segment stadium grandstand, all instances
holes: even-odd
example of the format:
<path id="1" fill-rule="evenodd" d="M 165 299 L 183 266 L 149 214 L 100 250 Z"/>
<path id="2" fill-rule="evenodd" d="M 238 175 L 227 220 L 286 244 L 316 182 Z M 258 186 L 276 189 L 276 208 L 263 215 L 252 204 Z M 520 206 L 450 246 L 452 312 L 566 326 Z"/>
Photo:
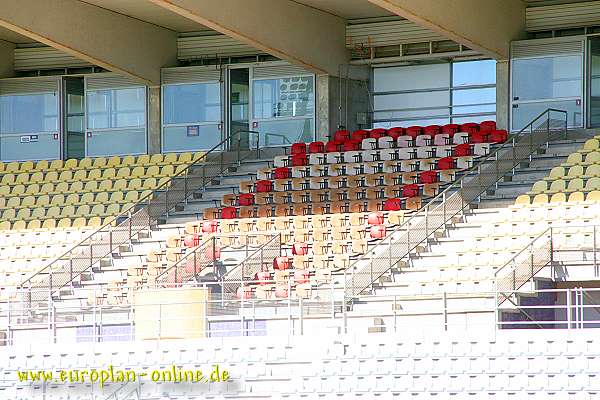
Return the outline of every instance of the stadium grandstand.
<path id="1" fill-rule="evenodd" d="M 600 399 L 600 15 L 600 1 L 550 0 L 2 0 L 0 14 L 0 400 L 325 399 Z"/>

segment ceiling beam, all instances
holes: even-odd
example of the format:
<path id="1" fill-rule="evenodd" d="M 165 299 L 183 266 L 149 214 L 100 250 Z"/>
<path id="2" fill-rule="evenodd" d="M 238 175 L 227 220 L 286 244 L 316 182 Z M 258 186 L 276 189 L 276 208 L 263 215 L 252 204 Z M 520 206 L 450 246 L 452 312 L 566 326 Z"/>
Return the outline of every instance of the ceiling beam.
<path id="1" fill-rule="evenodd" d="M 160 67 L 176 65 L 176 33 L 166 29 L 120 14 L 76 0 L 2 0 L 0 11 L 0 25 L 17 33 L 109 70 L 125 75 L 149 86 L 160 85 Z"/>
<path id="2" fill-rule="evenodd" d="M 433 31 L 437 32 L 456 42 L 478 51 L 497 60 L 509 60 L 510 42 L 523 37 L 525 33 L 525 3 L 521 0 L 376 0 L 367 0 L 370 2 Z"/>
<path id="3" fill-rule="evenodd" d="M 339 75 L 340 66 L 349 62 L 349 53 L 345 47 L 345 20 L 320 10 L 303 5 L 289 0 L 147 0 L 153 3 L 221 33 L 236 39 L 264 52 L 304 67 L 318 74 Z"/>

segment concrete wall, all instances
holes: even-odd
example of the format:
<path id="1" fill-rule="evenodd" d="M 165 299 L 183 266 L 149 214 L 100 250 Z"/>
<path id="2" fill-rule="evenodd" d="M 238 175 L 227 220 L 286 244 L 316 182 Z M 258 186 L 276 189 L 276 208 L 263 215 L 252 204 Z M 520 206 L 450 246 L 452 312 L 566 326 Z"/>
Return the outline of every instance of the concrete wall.
<path id="1" fill-rule="evenodd" d="M 147 129 L 148 133 L 148 154 L 156 154 L 161 152 L 161 87 L 150 87 L 148 90 L 148 125 Z"/>
<path id="2" fill-rule="evenodd" d="M 1 40 L 0 41 L 0 78 L 6 78 L 14 76 L 14 52 L 15 44 Z"/>
<path id="3" fill-rule="evenodd" d="M 509 129 L 510 113 L 510 61 L 498 61 L 496 67 L 496 120 L 498 129 Z"/>

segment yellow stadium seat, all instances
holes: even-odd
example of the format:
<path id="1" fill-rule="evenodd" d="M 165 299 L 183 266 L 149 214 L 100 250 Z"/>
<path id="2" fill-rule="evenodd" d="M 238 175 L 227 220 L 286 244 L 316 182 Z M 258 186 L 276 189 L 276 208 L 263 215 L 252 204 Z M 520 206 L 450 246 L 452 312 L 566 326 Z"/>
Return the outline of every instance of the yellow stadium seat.
<path id="1" fill-rule="evenodd" d="M 35 170 L 38 171 L 43 172 L 49 169 L 50 164 L 48 160 L 40 160 L 42 161 L 38 161 L 35 166 Z"/>
<path id="2" fill-rule="evenodd" d="M 90 158 L 86 158 L 88 157 L 84 158 L 79 161 L 78 168 L 83 169 L 91 169 L 93 166 L 93 160 Z"/>
<path id="3" fill-rule="evenodd" d="M 76 159 L 67 159 L 64 164 L 63 169 L 70 170 L 76 169 L 78 166 L 78 160 Z"/>
<path id="4" fill-rule="evenodd" d="M 46 212 L 46 217 L 49 218 L 55 218 L 59 216 L 61 211 L 59 207 L 57 206 L 53 206 L 49 208 L 48 208 Z"/>
<path id="5" fill-rule="evenodd" d="M 0 196 L 4 196 L 2 197 L 8 196 L 11 190 L 11 187 L 9 186 L 0 186 Z"/>
<path id="6" fill-rule="evenodd" d="M 6 198 L 4 197 L 0 197 L 0 208 L 5 208 L 6 202 Z"/>
<path id="7" fill-rule="evenodd" d="M 90 213 L 90 206 L 88 205 L 81 205 L 76 209 L 75 214 L 77 216 L 81 216 L 85 217 L 89 215 Z"/>
<path id="8" fill-rule="evenodd" d="M 75 215 L 75 207 L 72 205 L 65 205 L 61 210 L 60 216 L 63 217 L 71 217 Z"/>
<path id="9" fill-rule="evenodd" d="M 143 201 L 142 200 L 146 202 L 149 200 L 149 196 L 151 196 L 153 192 L 150 190 L 144 190 L 139 196 L 139 201 Z"/>
<path id="10" fill-rule="evenodd" d="M 585 156 L 585 161 L 581 162 L 581 164 L 586 165 L 600 164 L 600 151 L 594 151 L 592 152 L 591 152 Z"/>
<path id="11" fill-rule="evenodd" d="M 588 139 L 585 143 L 582 149 L 579 150 L 580 153 L 586 154 L 593 151 L 598 150 L 600 146 L 600 143 L 598 139 L 592 138 L 594 139 Z"/>
<path id="12" fill-rule="evenodd" d="M 41 186 L 40 190 L 40 194 L 41 193 L 49 194 L 54 192 L 55 190 L 54 184 L 52 183 L 45 183 Z"/>
<path id="13" fill-rule="evenodd" d="M 177 161 L 178 157 L 177 153 L 169 153 L 164 155 L 163 164 L 171 165 L 173 164 L 177 164 Z"/>
<path id="14" fill-rule="evenodd" d="M 157 165 L 162 163 L 164 159 L 164 155 L 162 154 L 153 154 L 150 159 L 150 164 Z"/>
<path id="15" fill-rule="evenodd" d="M 0 160 L 0 173 L 4 172 L 5 168 L 5 166 L 4 162 L 1 162 Z"/>
<path id="16" fill-rule="evenodd" d="M 131 166 L 135 165 L 135 157 L 130 155 L 126 155 L 128 156 L 123 157 L 120 164 L 122 166 Z"/>
<path id="17" fill-rule="evenodd" d="M 93 218 L 89 218 L 87 222 L 87 225 L 94 228 L 98 228 L 102 226 L 102 221 L 100 217 L 91 217 Z"/>
<path id="18" fill-rule="evenodd" d="M 190 152 L 185 152 L 178 155 L 178 163 L 183 164 L 189 164 L 192 162 L 193 154 Z"/>
<path id="19" fill-rule="evenodd" d="M 109 216 L 114 216 L 119 214 L 121 210 L 121 206 L 118 204 L 110 204 L 106 207 L 105 214 Z"/>
<path id="20" fill-rule="evenodd" d="M 38 183 L 33 183 L 35 184 L 31 184 L 27 185 L 25 194 L 26 193 L 28 195 L 35 195 L 40 193 L 40 187 Z"/>
<path id="21" fill-rule="evenodd" d="M 557 193 L 553 194 L 550 200 L 550 203 L 562 203 L 566 202 L 566 194 L 564 193 Z"/>
<path id="22" fill-rule="evenodd" d="M 95 202 L 95 198 L 94 193 L 86 192 L 87 193 L 83 193 L 78 203 L 80 204 L 89 205 L 94 203 Z"/>
<path id="23" fill-rule="evenodd" d="M 142 189 L 142 180 L 138 178 L 134 178 L 134 179 L 129 180 L 128 186 L 128 190 L 135 190 Z"/>
<path id="24" fill-rule="evenodd" d="M 103 191 L 108 191 L 112 190 L 113 184 L 112 180 L 103 180 L 100 184 L 98 189 L 102 192 Z"/>
<path id="25" fill-rule="evenodd" d="M 65 202 L 65 198 L 63 194 L 57 194 L 52 197 L 50 204 L 52 206 L 60 206 L 64 205 Z"/>
<path id="26" fill-rule="evenodd" d="M 34 219 L 30 221 L 29 221 L 27 225 L 27 229 L 30 230 L 36 230 L 41 228 L 42 224 L 40 220 L 38 219 Z"/>
<path id="27" fill-rule="evenodd" d="M 585 187 L 585 191 L 595 191 L 600 190 L 600 178 L 598 177 L 594 177 L 587 180 Z"/>
<path id="28" fill-rule="evenodd" d="M 49 170 L 59 170 L 63 168 L 64 164 L 63 160 L 53 160 L 50 165 L 49 168 Z"/>
<path id="29" fill-rule="evenodd" d="M 29 181 L 29 174 L 27 173 L 21 173 L 17 175 L 16 174 L 15 183 L 18 184 L 27 184 Z"/>
<path id="30" fill-rule="evenodd" d="M 5 220 L 13 220 L 16 218 L 16 214 L 15 209 L 6 209 L 2 214 L 2 219 Z"/>
<path id="31" fill-rule="evenodd" d="M 1 221 L 0 224 L 0 230 L 5 231 L 10 230 L 11 226 L 11 225 L 10 221 Z"/>
<path id="32" fill-rule="evenodd" d="M 102 174 L 102 179 L 111 179 L 115 178 L 116 174 L 116 172 L 115 168 L 110 167 L 105 169 Z"/>
<path id="33" fill-rule="evenodd" d="M 150 164 L 150 155 L 144 154 L 145 155 L 141 155 L 137 158 L 136 163 L 137 165 L 144 166 Z"/>
<path id="34" fill-rule="evenodd" d="M 537 194 L 533 199 L 532 204 L 547 204 L 548 202 L 548 195 L 546 194 Z"/>
<path id="35" fill-rule="evenodd" d="M 586 174 L 582 176 L 585 180 L 586 179 L 600 176 L 600 164 L 595 164 L 597 165 L 591 165 L 586 168 L 585 173 Z"/>
<path id="36" fill-rule="evenodd" d="M 16 230 L 21 231 L 26 229 L 27 227 L 26 222 L 22 220 L 19 220 L 14 223 L 12 227 L 12 230 Z"/>
<path id="37" fill-rule="evenodd" d="M 157 188 L 161 188 L 164 184 L 167 187 L 171 185 L 171 178 L 169 177 L 162 177 L 164 178 L 160 178 L 157 183 Z"/>
<path id="38" fill-rule="evenodd" d="M 2 177 L 2 181 L 1 179 L 0 184 L 5 185 L 10 185 L 14 184 L 15 180 L 15 175 L 11 173 L 5 173 Z"/>
<path id="39" fill-rule="evenodd" d="M 583 190 L 584 186 L 584 182 L 582 178 L 577 178 L 569 181 L 568 186 L 566 189 L 566 192 L 570 193 Z M 564 189 L 560 191 L 565 191 L 565 190 Z"/>
<path id="40" fill-rule="evenodd" d="M 530 195 L 533 195 L 545 192 L 548 190 L 548 185 L 546 181 L 538 181 L 536 182 L 535 182 L 532 188 L 533 189 L 526 194 Z"/>
<path id="41" fill-rule="evenodd" d="M 44 180 L 44 176 L 43 172 L 39 171 L 35 172 L 30 176 L 29 182 L 32 183 L 42 183 Z"/>
<path id="42" fill-rule="evenodd" d="M 89 170 L 87 178 L 87 180 L 94 180 L 98 181 L 102 179 L 102 171 L 99 169 L 91 169 L 93 170 Z"/>
<path id="43" fill-rule="evenodd" d="M 569 195 L 568 202 L 571 203 L 576 202 L 580 202 L 584 201 L 584 194 L 581 192 L 574 192 Z"/>
<path id="44" fill-rule="evenodd" d="M 67 196 L 64 202 L 65 205 L 73 205 L 78 203 L 79 201 L 79 194 L 77 193 L 72 193 L 68 195 Z"/>
<path id="45" fill-rule="evenodd" d="M 58 182 L 58 176 L 59 176 L 57 171 L 50 171 L 46 173 L 44 177 L 44 182 L 51 183 L 55 183 L 57 180 Z"/>
<path id="46" fill-rule="evenodd" d="M 57 228 L 70 228 L 71 226 L 71 219 L 69 218 L 63 218 L 58 221 Z"/>
<path id="47" fill-rule="evenodd" d="M 15 173 L 19 172 L 20 168 L 19 162 L 10 162 L 6 165 L 5 169 L 5 173 Z"/>
<path id="48" fill-rule="evenodd" d="M 26 190 L 25 186 L 23 184 L 19 184 L 12 187 L 11 194 L 12 196 L 16 196 L 25 194 L 25 190 Z"/>
<path id="49" fill-rule="evenodd" d="M 20 197 L 13 197 L 9 198 L 6 204 L 6 207 L 9 208 L 16 208 L 20 207 L 20 203 L 21 201 Z"/>
<path id="50" fill-rule="evenodd" d="M 146 189 L 155 189 L 157 186 L 157 182 L 155 178 L 148 178 L 143 181 L 143 188 Z"/>
<path id="51" fill-rule="evenodd" d="M 87 170 L 83 169 L 78 169 L 80 170 L 76 170 L 72 177 L 72 180 L 75 181 L 85 181 L 87 178 Z"/>
<path id="52" fill-rule="evenodd" d="M 586 201 L 591 202 L 600 202 L 600 191 L 596 191 L 596 190 L 588 193 L 586 197 Z"/>
<path id="53" fill-rule="evenodd" d="M 19 170 L 22 172 L 30 172 L 34 169 L 34 165 L 32 161 L 25 161 L 20 164 L 20 166 Z"/>
<path id="54" fill-rule="evenodd" d="M 87 226 L 85 217 L 77 217 L 79 218 L 75 218 L 72 222 L 72 227 L 75 228 L 82 228 Z"/>
<path id="55" fill-rule="evenodd" d="M 44 219 L 46 215 L 46 209 L 43 207 L 36 207 L 32 212 L 32 217 L 38 219 Z"/>
<path id="56" fill-rule="evenodd" d="M 566 189 L 566 183 L 564 180 L 560 179 L 559 180 L 553 181 L 550 186 L 550 187 L 546 192 L 551 194 L 560 192 L 564 192 Z"/>
<path id="57" fill-rule="evenodd" d="M 30 218 L 31 214 L 31 210 L 28 208 L 20 208 L 16 215 L 16 219 L 19 220 L 25 220 Z"/>
<path id="58" fill-rule="evenodd" d="M 38 197 L 36 201 L 36 206 L 39 207 L 45 207 L 49 205 L 50 203 L 50 196 L 45 194 Z"/>
<path id="59" fill-rule="evenodd" d="M 97 157 L 93 159 L 93 162 L 92 167 L 95 169 L 101 169 L 105 167 L 107 163 L 107 159 L 104 157 Z"/>
<path id="60" fill-rule="evenodd" d="M 550 181 L 564 178 L 565 174 L 565 168 L 561 166 L 553 167 L 548 177 L 544 178 L 546 180 L 550 180 Z"/>
<path id="61" fill-rule="evenodd" d="M 121 191 L 117 191 L 119 192 L 114 192 L 110 195 L 110 199 L 107 201 L 102 204 L 115 203 L 120 203 L 124 201 L 124 193 Z"/>
<path id="62" fill-rule="evenodd" d="M 21 207 L 33 207 L 36 203 L 36 198 L 33 196 L 27 196 L 23 198 L 21 202 Z"/>
<path id="63" fill-rule="evenodd" d="M 118 156 L 113 156 L 109 158 L 106 165 L 108 167 L 115 167 L 119 166 L 121 162 L 121 158 Z"/>
<path id="64" fill-rule="evenodd" d="M 113 186 L 113 190 L 126 190 L 127 188 L 127 180 L 123 179 L 118 179 L 120 180 L 115 181 Z"/>
<path id="65" fill-rule="evenodd" d="M 175 170 L 173 165 L 166 165 L 162 167 L 159 175 L 157 176 L 162 177 L 169 177 L 173 175 Z"/>
<path id="66" fill-rule="evenodd" d="M 68 192 L 71 193 L 78 193 L 82 192 L 84 187 L 84 183 L 79 181 L 75 181 L 77 182 L 73 182 L 69 187 Z"/>
<path id="67" fill-rule="evenodd" d="M 100 204 L 96 204 L 91 208 L 90 215 L 93 216 L 104 216 L 105 206 L 106 205 Z"/>
<path id="68" fill-rule="evenodd" d="M 156 177 L 160 176 L 161 172 L 160 171 L 160 167 L 155 165 L 148 167 L 144 176 L 147 177 L 151 178 L 152 177 Z"/>
<path id="69" fill-rule="evenodd" d="M 118 178 L 127 178 L 131 176 L 131 171 L 129 167 L 123 167 L 119 169 L 116 176 Z"/>
<path id="70" fill-rule="evenodd" d="M 130 191 L 125 195 L 124 202 L 127 203 L 134 203 L 138 202 L 139 199 L 139 195 L 138 191 Z"/>
<path id="71" fill-rule="evenodd" d="M 568 174 L 567 177 L 569 179 L 578 178 L 582 176 L 583 176 L 584 172 L 583 166 L 579 165 L 577 165 L 569 168 Z"/>
<path id="72" fill-rule="evenodd" d="M 582 154 L 577 152 L 578 153 L 572 153 L 568 156 L 566 162 L 562 164 L 564 165 L 562 166 L 569 167 L 575 165 L 580 164 L 583 162 L 583 158 Z"/>
<path id="73" fill-rule="evenodd" d="M 56 226 L 56 220 L 52 218 L 48 218 L 43 221 L 42 228 L 47 229 L 54 229 Z"/>
<path id="74" fill-rule="evenodd" d="M 144 171 L 144 167 L 138 166 L 136 167 L 134 167 L 131 171 L 131 177 L 133 178 L 137 178 L 144 177 L 145 175 Z"/>
<path id="75" fill-rule="evenodd" d="M 177 175 L 181 172 L 187 169 L 188 167 L 187 165 L 183 164 L 178 166 L 175 168 L 174 174 Z"/>
<path id="76" fill-rule="evenodd" d="M 98 191 L 98 185 L 97 181 L 87 181 L 85 184 L 84 188 L 84 192 L 94 192 Z"/>
<path id="77" fill-rule="evenodd" d="M 59 179 L 59 181 L 67 182 L 72 180 L 73 179 L 73 175 L 71 171 L 70 170 L 66 170 L 61 172 L 58 179 Z M 70 161 L 69 159 L 68 161 Z"/>
<path id="78" fill-rule="evenodd" d="M 92 201 L 86 202 L 86 204 L 104 204 L 108 203 L 109 199 L 109 193 L 104 191 L 105 192 L 100 192 L 96 194 L 95 199 L 94 197 Z"/>

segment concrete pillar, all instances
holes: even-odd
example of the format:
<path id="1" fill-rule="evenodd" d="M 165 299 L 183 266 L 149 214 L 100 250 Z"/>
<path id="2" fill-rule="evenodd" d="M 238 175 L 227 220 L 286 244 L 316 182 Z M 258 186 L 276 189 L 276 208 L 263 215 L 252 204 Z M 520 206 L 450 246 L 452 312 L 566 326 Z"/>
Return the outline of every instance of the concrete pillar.
<path id="1" fill-rule="evenodd" d="M 510 87 L 510 67 L 509 69 L 510 62 L 506 60 L 502 61 L 498 61 L 496 65 L 496 120 L 498 129 L 505 129 L 509 130 L 510 112 L 510 102 L 511 98 Z"/>
<path id="2" fill-rule="evenodd" d="M 161 152 L 161 87 L 149 87 L 148 92 L 148 154 L 156 154 Z"/>
<path id="3" fill-rule="evenodd" d="M 328 141 L 329 133 L 331 128 L 330 123 L 331 112 L 330 111 L 330 75 L 318 75 L 316 79 L 316 140 L 324 141 Z"/>
<path id="4" fill-rule="evenodd" d="M 14 51 L 15 45 L 12 43 L 0 40 L 0 78 L 14 77 Z"/>

